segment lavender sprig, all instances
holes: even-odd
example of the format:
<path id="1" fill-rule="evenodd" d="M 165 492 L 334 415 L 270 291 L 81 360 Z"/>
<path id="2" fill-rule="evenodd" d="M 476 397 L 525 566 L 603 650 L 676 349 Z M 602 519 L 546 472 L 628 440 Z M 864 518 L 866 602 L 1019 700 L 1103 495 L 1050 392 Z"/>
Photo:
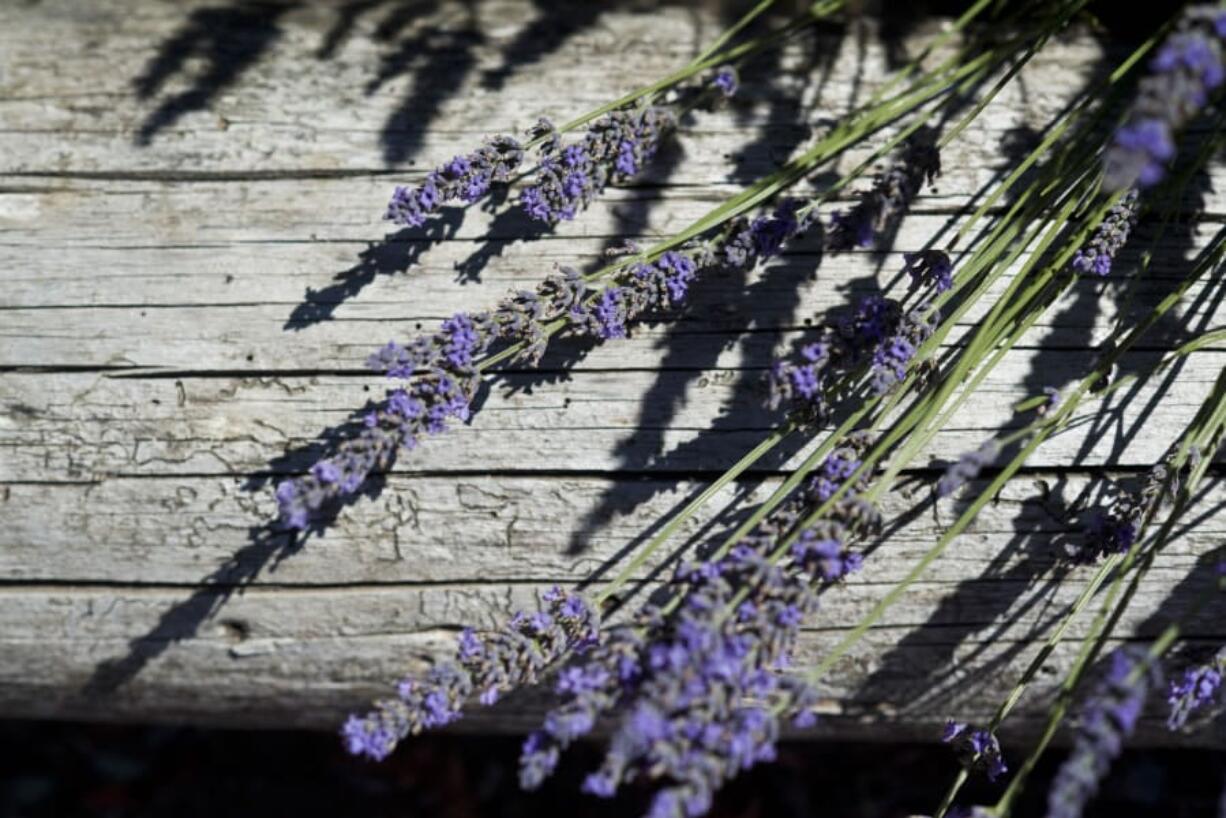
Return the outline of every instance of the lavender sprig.
<path id="1" fill-rule="evenodd" d="M 519 202 L 525 213 L 534 220 L 550 224 L 571 220 L 601 194 L 609 183 L 624 181 L 640 173 L 657 152 L 666 136 L 676 129 L 681 112 L 710 96 L 707 90 L 713 90 L 722 100 L 731 97 L 739 87 L 735 68 L 723 66 L 709 80 L 681 90 L 681 96 L 670 104 L 646 104 L 610 112 L 593 122 L 579 141 L 563 146 L 561 135 L 549 120 L 541 118 L 531 132 L 533 142 L 538 143 L 539 167 L 532 184 L 521 192 Z"/>
<path id="2" fill-rule="evenodd" d="M 733 220 L 715 237 L 664 253 L 655 262 L 632 265 L 621 281 L 596 292 L 578 272 L 567 268 L 545 280 L 535 293 L 522 290 L 504 299 L 492 312 L 456 315 L 444 323 L 439 333 L 420 336 L 405 346 L 391 342 L 369 358 L 369 366 L 409 385 L 391 391 L 384 405 L 368 413 L 357 436 L 340 444 L 335 454 L 316 463 L 307 475 L 279 483 L 276 493 L 280 519 L 289 528 L 305 531 L 326 507 L 356 493 L 372 472 L 388 468 L 402 449 L 412 450 L 423 437 L 445 433 L 451 420 L 468 421 L 482 374 L 476 360 L 498 343 L 523 345 L 515 359 L 534 366 L 543 354 L 550 334 L 545 325 L 564 318 L 574 331 L 603 340 L 627 337 L 629 325 L 660 309 L 676 307 L 684 301 L 694 280 L 702 271 L 750 266 L 779 252 L 783 244 L 806 229 L 810 220 L 798 215 L 799 203 L 786 199 L 769 215 Z"/>
<path id="3" fill-rule="evenodd" d="M 542 596 L 545 607 L 531 614 L 518 611 L 504 628 L 482 638 L 469 628 L 460 635 L 455 662 L 437 665 L 419 679 L 405 679 L 398 685 L 396 697 L 377 701 L 373 710 L 362 716 L 352 715 L 340 730 L 348 752 L 378 760 L 385 758 L 403 738 L 426 729 L 441 727 L 458 719 L 469 698 L 476 692 L 482 705 L 493 705 L 501 695 L 517 687 L 535 683 L 540 673 L 565 653 L 595 643 L 599 629 L 599 614 L 578 594 L 569 594 L 555 587 Z"/>
<path id="4" fill-rule="evenodd" d="M 1111 208 L 1087 243 L 1077 251 L 1070 263 L 1071 267 L 1081 273 L 1093 273 L 1101 277 L 1109 276 L 1115 256 L 1126 242 L 1132 229 L 1136 224 L 1139 198 L 1136 190 L 1130 190 L 1115 206 Z"/>
<path id="5" fill-rule="evenodd" d="M 1047 818 L 1080 818 L 1085 806 L 1097 791 L 1100 783 L 1121 751 L 1125 740 L 1133 733 L 1150 686 L 1156 682 L 1155 671 L 1144 652 L 1121 647 L 1111 655 L 1109 671 L 1083 705 L 1072 752 L 1057 773 L 1049 791 Z"/>
<path id="6" fill-rule="evenodd" d="M 818 589 L 860 568 L 861 559 L 846 544 L 878 522 L 876 512 L 853 494 L 839 500 L 828 518 L 798 534 L 783 564 L 776 564 L 767 556 L 810 507 L 833 494 L 831 479 L 843 482 L 858 466 L 859 440 L 832 452 L 814 480 L 717 561 L 683 566 L 676 574 L 678 609 L 649 606 L 639 614 L 635 628 L 624 627 L 587 655 L 575 676 L 595 683 L 563 690 L 563 701 L 527 741 L 521 761 L 521 784 L 533 788 L 550 772 L 562 749 L 589 730 L 599 716 L 618 708 L 626 712 L 602 767 L 585 781 L 584 790 L 599 796 L 611 796 L 624 781 L 645 777 L 670 781 L 656 796 L 651 815 L 700 814 L 721 782 L 772 754 L 780 711 L 794 713 L 797 725 L 811 725 L 812 690 L 783 674 L 802 618 L 816 607 Z M 775 701 L 773 708 L 743 705 L 746 698 Z"/>
<path id="7" fill-rule="evenodd" d="M 877 295 L 865 296 L 850 315 L 833 326 L 819 329 L 815 340 L 805 340 L 792 361 L 777 361 L 772 367 L 769 384 L 769 406 L 773 409 L 786 405 L 794 421 L 804 424 L 820 424 L 830 415 L 832 391 L 835 384 L 843 384 L 863 368 L 867 368 L 869 387 L 877 395 L 887 393 L 905 378 L 906 371 L 919 348 L 931 335 L 939 319 L 939 313 L 926 302 L 904 311 L 897 301 Z"/>
<path id="8" fill-rule="evenodd" d="M 1167 724 L 1172 731 L 1182 728 L 1193 713 L 1209 705 L 1221 695 L 1223 678 L 1226 673 L 1226 648 L 1222 648 L 1209 662 L 1185 669 L 1181 677 L 1176 681 L 1170 683 L 1167 700 L 1170 708 Z"/>
<path id="9" fill-rule="evenodd" d="M 1158 50 L 1149 65 L 1151 74 L 1139 82 L 1138 94 L 1125 122 L 1116 132 L 1105 156 L 1104 188 L 1111 191 L 1123 190 L 1136 185 L 1145 188 L 1157 184 L 1165 175 L 1167 166 L 1176 154 L 1175 138 L 1178 132 L 1208 103 L 1210 95 L 1226 78 L 1223 57 L 1222 39 L 1226 37 L 1226 10 L 1216 4 L 1202 4 L 1186 9 L 1177 29 Z"/>
<path id="10" fill-rule="evenodd" d="M 827 237 L 827 249 L 833 252 L 872 247 L 879 237 L 892 231 L 924 184 L 931 184 L 941 171 L 940 155 L 936 143 L 936 130 L 929 128 L 922 128 L 907 139 L 899 156 L 885 171 L 877 176 L 871 189 L 863 194 L 856 206 L 847 212 L 837 211 L 833 214 Z"/>
<path id="11" fill-rule="evenodd" d="M 995 735 L 987 729 L 970 724 L 958 722 L 951 719 L 947 721 L 942 734 L 942 742 L 949 744 L 956 754 L 961 765 L 969 771 L 983 772 L 990 781 L 995 781 L 1008 770 L 1000 745 Z"/>
<path id="12" fill-rule="evenodd" d="M 664 135 L 676 127 L 676 117 L 667 107 L 648 106 L 636 109 L 611 112 L 590 125 L 582 140 L 563 148 L 560 137 L 547 120 L 542 120 L 537 131 L 544 138 L 540 148 L 540 167 L 533 184 L 522 191 L 519 202 L 526 214 L 535 220 L 551 224 L 572 219 L 603 191 L 609 182 L 631 177 L 638 173 L 655 154 Z"/>
<path id="13" fill-rule="evenodd" d="M 1173 495 L 1176 490 L 1170 465 L 1165 462 L 1154 465 L 1147 473 L 1139 490 L 1134 493 L 1123 493 L 1105 510 L 1096 508 L 1085 528 L 1083 542 L 1079 545 L 1070 543 L 1065 545 L 1063 554 L 1075 562 L 1092 563 L 1107 555 L 1127 552 L 1134 544 L 1144 521 L 1158 506 L 1164 498 Z"/>
<path id="14" fill-rule="evenodd" d="M 384 218 L 404 226 L 419 227 L 425 223 L 427 217 L 448 201 L 460 200 L 471 203 L 480 199 L 489 191 L 493 183 L 505 183 L 522 162 L 525 149 L 511 136 L 499 135 L 493 137 L 478 149 L 467 155 L 458 155 L 429 173 L 425 182 L 417 187 L 396 186 Z"/>

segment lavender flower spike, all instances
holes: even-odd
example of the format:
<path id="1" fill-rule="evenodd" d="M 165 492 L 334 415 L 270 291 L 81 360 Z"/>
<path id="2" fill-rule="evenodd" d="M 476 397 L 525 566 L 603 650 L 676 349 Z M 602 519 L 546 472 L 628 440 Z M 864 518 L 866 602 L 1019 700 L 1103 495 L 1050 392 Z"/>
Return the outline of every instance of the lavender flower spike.
<path id="1" fill-rule="evenodd" d="M 1112 653 L 1108 672 L 1083 706 L 1072 751 L 1057 773 L 1049 792 L 1047 817 L 1052 818 L 1080 818 L 1085 806 L 1098 790 L 1099 784 L 1122 749 L 1124 741 L 1134 730 L 1149 688 L 1155 680 L 1145 652 L 1123 648 Z"/>
<path id="2" fill-rule="evenodd" d="M 1136 190 L 1130 190 L 1115 206 L 1111 208 L 1088 242 L 1076 252 L 1071 262 L 1072 268 L 1082 273 L 1093 273 L 1101 277 L 1107 276 L 1110 272 L 1114 258 L 1127 241 L 1130 232 L 1137 220 L 1138 196 Z"/>
<path id="3" fill-rule="evenodd" d="M 397 698 L 377 701 L 373 710 L 363 716 L 351 715 L 340 732 L 350 753 L 380 760 L 388 755 L 401 740 L 422 730 L 443 726 L 458 719 L 469 697 L 476 692 L 482 705 L 493 705 L 506 691 L 535 682 L 542 670 L 571 649 L 583 649 L 595 642 L 599 629 L 599 615 L 582 597 L 554 588 L 543 595 L 544 609 L 531 614 L 518 611 L 502 629 L 482 638 L 467 629 L 460 636 L 455 662 L 437 665 L 419 679 L 406 679 L 399 684 Z"/>
<path id="4" fill-rule="evenodd" d="M 1226 672 L 1226 648 L 1222 648 L 1214 658 L 1205 664 L 1186 669 L 1179 681 L 1170 683 L 1168 702 L 1171 708 L 1167 726 L 1173 730 L 1183 727 L 1192 713 L 1212 703 L 1220 694 L 1222 690 L 1223 677 Z"/>
<path id="5" fill-rule="evenodd" d="M 546 136 L 540 148 L 541 162 L 534 184 L 524 189 L 519 200 L 526 214 L 535 220 L 551 224 L 572 219 L 603 191 L 610 180 L 635 176 L 654 155 L 664 136 L 676 126 L 676 119 L 668 109 L 656 106 L 610 112 L 590 125 L 583 140 L 562 148 L 560 137 L 547 121 L 538 126 L 538 135 Z"/>
<path id="6" fill-rule="evenodd" d="M 1150 75 L 1140 81 L 1137 97 L 1124 124 L 1116 132 L 1105 156 L 1104 189 L 1118 191 L 1137 185 L 1143 188 L 1153 186 L 1163 178 L 1168 164 L 1176 154 L 1175 136 L 1209 101 L 1210 94 L 1226 80 L 1222 42 L 1226 35 L 1226 10 L 1216 4 L 1203 4 L 1187 8 L 1177 31 L 1160 47 L 1150 63 Z"/>
<path id="7" fill-rule="evenodd" d="M 830 454 L 816 477 L 716 562 L 680 566 L 673 580 L 681 605 L 669 614 L 649 604 L 631 625 L 618 626 L 573 672 L 557 685 L 564 702 L 548 714 L 542 728 L 527 740 L 521 760 L 521 784 L 534 788 L 550 773 L 561 750 L 591 729 L 599 716 L 621 707 L 625 715 L 611 742 L 603 765 L 585 781 L 584 790 L 601 798 L 613 795 L 622 782 L 638 778 L 665 779 L 650 814 L 671 815 L 701 814 L 720 784 L 755 763 L 772 757 L 778 726 L 775 710 L 793 714 L 796 726 L 811 725 L 815 693 L 800 681 L 783 675 L 803 617 L 816 607 L 818 591 L 861 567 L 861 557 L 847 549 L 848 540 L 875 527 L 878 518 L 853 490 L 836 502 L 829 518 L 800 533 L 782 564 L 772 562 L 768 556 L 802 516 L 854 473 L 867 440 L 858 436 Z M 744 704 L 746 699 L 777 704 L 775 708 Z M 738 590 L 744 592 L 735 610 L 730 605 Z"/>
<path id="8" fill-rule="evenodd" d="M 994 781 L 1009 770 L 1004 761 L 1000 745 L 995 735 L 988 730 L 972 725 L 948 720 L 943 731 L 942 741 L 950 745 L 957 755 L 962 766 L 969 771 L 982 771 L 990 781 Z"/>
<path id="9" fill-rule="evenodd" d="M 393 193 L 385 217 L 400 225 L 419 228 L 445 202 L 458 199 L 467 202 L 474 202 L 486 194 L 494 182 L 506 182 L 522 161 L 524 152 L 518 141 L 509 136 L 500 135 L 492 138 L 475 151 L 467 155 L 459 155 L 432 171 L 422 185 L 414 188 L 398 186 Z"/>
<path id="10" fill-rule="evenodd" d="M 837 211 L 833 214 L 826 247 L 833 252 L 872 247 L 879 237 L 895 227 L 925 183 L 931 183 L 941 172 L 940 155 L 936 145 L 936 131 L 930 128 L 922 128 L 907 140 L 899 158 L 883 173 L 875 178 L 872 189 L 863 194 L 858 204 L 848 212 Z"/>
<path id="11" fill-rule="evenodd" d="M 862 299 L 852 314 L 833 326 L 820 329 L 816 338 L 806 338 L 793 361 L 776 361 L 770 373 L 769 404 L 772 409 L 787 404 L 794 421 L 801 423 L 822 423 L 829 413 L 830 390 L 866 365 L 869 371 L 869 384 L 875 393 L 883 394 L 895 388 L 905 377 L 919 348 L 931 335 L 939 318 L 937 311 L 924 301 L 905 313 L 896 301 L 873 294 Z"/>
<path id="12" fill-rule="evenodd" d="M 662 254 L 654 263 L 633 265 L 623 276 L 623 283 L 611 284 L 596 295 L 577 272 L 563 267 L 561 274 L 551 276 L 534 292 L 521 291 L 504 298 L 492 313 L 460 314 L 444 322 L 439 333 L 420 336 L 404 346 L 391 342 L 370 358 L 370 366 L 408 384 L 390 392 L 385 404 L 367 414 L 358 435 L 340 444 L 335 454 L 316 463 L 309 474 L 279 484 L 276 494 L 282 523 L 291 528 L 305 531 L 328 505 L 356 493 L 373 471 L 389 468 L 401 450 L 414 448 L 421 437 L 445 433 L 451 420 L 467 421 L 472 414 L 471 403 L 481 380 L 477 360 L 497 342 L 524 344 L 516 360 L 537 364 L 547 344 L 546 324 L 565 317 L 576 330 L 605 340 L 626 337 L 628 324 L 657 309 L 673 308 L 685 301 L 691 285 L 702 269 L 751 265 L 778 252 L 786 241 L 808 228 L 808 220 L 797 216 L 798 203 L 787 199 L 771 215 L 731 221 L 719 235 Z"/>

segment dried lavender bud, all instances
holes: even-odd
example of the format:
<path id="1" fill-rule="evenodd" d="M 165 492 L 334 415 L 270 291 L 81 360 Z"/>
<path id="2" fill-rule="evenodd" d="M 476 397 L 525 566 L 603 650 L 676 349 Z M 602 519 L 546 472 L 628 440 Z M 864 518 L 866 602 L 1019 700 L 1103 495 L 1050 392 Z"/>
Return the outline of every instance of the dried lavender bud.
<path id="1" fill-rule="evenodd" d="M 711 83 L 722 93 L 725 98 L 735 95 L 739 87 L 739 80 L 737 72 L 735 68 L 731 66 L 723 66 L 718 69 Z"/>
<path id="2" fill-rule="evenodd" d="M 930 286 L 938 295 L 952 288 L 952 276 L 953 266 L 948 254 L 941 250 L 927 250 L 917 253 L 904 253 L 905 264 L 903 270 L 911 276 L 911 289 L 914 290 Z"/>
<path id="3" fill-rule="evenodd" d="M 534 183 L 521 193 L 520 204 L 531 218 L 551 224 L 572 219 L 603 191 L 609 181 L 631 177 L 640 172 L 657 150 L 663 137 L 677 125 L 674 115 L 665 108 L 650 106 L 636 109 L 613 111 L 594 122 L 578 143 L 562 147 L 558 138 L 547 139 L 539 150 L 541 161 Z"/>
<path id="4" fill-rule="evenodd" d="M 1186 669 L 1180 679 L 1169 684 L 1168 703 L 1171 707 L 1167 726 L 1173 731 L 1183 727 L 1194 712 L 1210 704 L 1219 697 L 1222 687 L 1223 675 L 1226 671 L 1226 647 L 1210 661 L 1202 665 Z"/>
<path id="5" fill-rule="evenodd" d="M 797 215 L 798 202 L 786 199 L 768 216 L 760 216 L 750 221 L 737 219 L 713 240 L 684 247 L 681 251 L 667 251 L 651 264 L 634 264 L 620 282 L 608 285 L 590 305 L 572 310 L 574 325 L 580 332 L 603 339 L 624 338 L 627 334 L 627 325 L 653 311 L 677 307 L 684 301 L 695 278 L 706 269 L 733 266 L 748 267 L 779 252 L 783 244 L 805 230 L 809 222 Z"/>
<path id="6" fill-rule="evenodd" d="M 994 781 L 1009 770 L 1002 757 L 1002 752 L 997 738 L 988 730 L 974 725 L 947 720 L 942 736 L 942 741 L 951 746 L 963 767 L 969 771 L 984 773 L 990 781 Z"/>
<path id="7" fill-rule="evenodd" d="M 1145 189 L 1157 183 L 1164 177 L 1167 165 L 1176 153 L 1175 136 L 1208 103 L 1210 94 L 1226 79 L 1221 40 L 1226 37 L 1226 10 L 1215 4 L 1203 4 L 1186 9 L 1177 31 L 1160 47 L 1150 63 L 1150 75 L 1140 81 L 1136 98 L 1125 122 L 1116 132 L 1105 156 L 1104 188 L 1113 192 L 1137 185 Z"/>
<path id="8" fill-rule="evenodd" d="M 897 301 L 874 295 L 862 299 L 853 313 L 835 326 L 819 329 L 815 341 L 806 340 L 792 362 L 778 361 L 771 367 L 768 404 L 772 410 L 786 405 L 793 420 L 802 424 L 821 424 L 829 417 L 831 396 L 828 391 L 868 365 L 870 386 L 876 394 L 886 394 L 906 377 L 907 369 L 919 348 L 931 335 L 939 318 L 938 312 L 925 302 L 904 313 Z"/>
<path id="9" fill-rule="evenodd" d="M 900 155 L 885 172 L 876 177 L 872 188 L 861 196 L 860 200 L 850 212 L 834 212 L 828 234 L 827 249 L 833 252 L 872 247 L 879 236 L 893 230 L 925 183 L 931 184 L 941 171 L 939 151 L 936 146 L 936 130 L 923 127 L 906 140 Z"/>
<path id="10" fill-rule="evenodd" d="M 938 482 L 937 489 L 938 496 L 947 498 L 967 483 L 977 477 L 981 470 L 991 464 L 999 454 L 999 445 L 993 440 L 988 440 L 975 451 L 962 454 L 957 461 L 949 466 Z"/>
<path id="11" fill-rule="evenodd" d="M 1127 241 L 1129 234 L 1137 219 L 1138 195 L 1135 190 L 1131 190 L 1114 206 L 1108 212 L 1088 242 L 1076 252 L 1070 264 L 1077 272 L 1094 274 L 1104 277 L 1110 273 L 1115 256 Z"/>
<path id="12" fill-rule="evenodd" d="M 542 595 L 546 607 L 531 614 L 518 611 L 502 629 L 482 638 L 469 629 L 460 634 L 455 663 L 444 663 L 433 668 L 420 679 L 405 679 L 397 686 L 398 698 L 376 701 L 374 710 L 363 716 L 351 715 L 341 730 L 348 752 L 378 760 L 387 756 L 401 739 L 424 730 L 443 726 L 460 718 L 466 701 L 476 691 L 483 706 L 493 705 L 499 697 L 515 687 L 535 683 L 542 670 L 567 652 L 594 644 L 599 631 L 599 615 L 579 594 L 569 594 L 556 587 Z"/>
<path id="13" fill-rule="evenodd" d="M 372 472 L 389 468 L 400 450 L 413 450 L 422 437 L 446 432 L 450 420 L 467 421 L 471 415 L 471 403 L 481 380 L 475 360 L 496 342 L 524 344 L 514 359 L 534 366 L 543 354 L 548 340 L 544 325 L 562 316 L 572 316 L 580 312 L 588 289 L 578 272 L 567 269 L 544 280 L 536 293 L 521 291 L 504 298 L 492 313 L 458 314 L 443 322 L 439 333 L 420 336 L 403 346 L 391 341 L 368 359 L 368 366 L 393 378 L 410 381 L 406 387 L 390 390 L 384 404 L 368 414 L 357 436 L 340 444 L 333 455 L 316 463 L 309 474 L 279 484 L 276 493 L 282 524 L 297 530 L 306 530 L 323 508 L 357 492 Z"/>
<path id="14" fill-rule="evenodd" d="M 1084 704 L 1077 726 L 1073 749 L 1053 780 L 1048 799 L 1048 818 L 1080 818 L 1085 806 L 1098 790 L 1099 784 L 1122 749 L 1125 739 L 1131 735 L 1141 712 L 1149 687 L 1156 681 L 1145 652 L 1121 647 L 1112 653 L 1108 672 Z"/>
<path id="15" fill-rule="evenodd" d="M 492 138 L 474 152 L 467 155 L 459 155 L 430 172 L 425 183 L 415 188 L 400 186 L 396 187 L 384 217 L 400 225 L 419 227 L 423 225 L 427 217 L 448 201 L 459 200 L 474 202 L 486 194 L 493 183 L 506 182 L 522 161 L 524 153 L 518 141 L 508 136 L 500 135 Z"/>

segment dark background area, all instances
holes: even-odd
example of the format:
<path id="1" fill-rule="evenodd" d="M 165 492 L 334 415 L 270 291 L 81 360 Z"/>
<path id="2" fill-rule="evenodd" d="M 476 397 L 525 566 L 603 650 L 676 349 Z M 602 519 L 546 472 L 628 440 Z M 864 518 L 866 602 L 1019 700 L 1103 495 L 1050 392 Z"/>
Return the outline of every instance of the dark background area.
<path id="1" fill-rule="evenodd" d="M 558 775 L 540 793 L 521 793 L 515 779 L 519 738 L 433 735 L 406 742 L 390 759 L 378 765 L 348 757 L 333 734 L 286 731 L 245 731 L 36 722 L 5 722 L 0 724 L 0 810 L 4 818 L 31 816 L 319 816 L 376 818 L 399 816 L 510 818 L 553 815 L 634 818 L 646 808 L 646 789 L 607 802 L 577 794 L 583 775 L 599 762 L 596 745 L 581 746 L 563 762 Z M 719 794 L 712 818 L 776 818 L 820 816 L 894 818 L 932 812 L 957 769 L 944 746 L 808 742 L 782 744 L 778 762 L 745 773 Z M 1216 816 L 1219 793 L 1226 780 L 1226 753 L 1177 750 L 1126 751 L 1086 816 L 1103 818 Z M 1048 782 L 1065 751 L 1056 749 L 1043 763 L 1016 816 L 1041 816 Z M 965 790 L 968 799 L 992 803 L 1000 788 L 979 781 Z"/>

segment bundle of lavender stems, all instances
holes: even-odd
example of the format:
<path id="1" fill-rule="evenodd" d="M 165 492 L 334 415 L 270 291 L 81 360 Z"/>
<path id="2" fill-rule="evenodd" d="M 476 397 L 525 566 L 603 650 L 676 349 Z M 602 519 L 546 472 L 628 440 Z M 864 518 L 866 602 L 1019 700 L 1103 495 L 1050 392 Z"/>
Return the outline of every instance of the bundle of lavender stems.
<path id="1" fill-rule="evenodd" d="M 381 761 L 421 731 L 443 727 L 530 685 L 550 690 L 553 704 L 522 746 L 518 776 L 525 789 L 541 786 L 577 740 L 599 737 L 605 754 L 581 786 L 589 797 L 610 798 L 629 786 L 650 788 L 649 817 L 704 816 L 723 784 L 773 757 L 781 734 L 812 727 L 828 676 L 1049 438 L 1077 423 L 1092 423 L 1108 398 L 1179 365 L 1187 356 L 1226 339 L 1223 331 L 1203 328 L 1151 367 L 1120 378 L 1117 364 L 1161 320 L 1174 320 L 1189 289 L 1218 287 L 1226 233 L 1175 272 L 1170 294 L 1146 314 L 1117 318 L 1096 359 L 1067 383 L 1046 384 L 1017 406 L 1000 432 L 943 462 L 925 461 L 951 416 L 1077 283 L 1128 282 L 1146 274 L 1150 256 L 1141 246 L 1175 218 L 1189 180 L 1219 153 L 1226 8 L 1206 3 L 1186 7 L 1043 127 L 1031 151 L 995 179 L 980 205 L 900 259 L 891 287 L 853 297 L 812 324 L 763 374 L 762 395 L 776 427 L 703 493 L 636 546 L 621 573 L 581 590 L 556 586 L 494 629 L 460 631 L 452 658 L 388 685 L 388 694 L 339 728 L 348 752 Z M 932 53 L 919 56 L 787 162 L 653 246 L 628 245 L 594 273 L 563 266 L 486 308 L 456 313 L 434 331 L 372 347 L 369 365 L 392 381 L 384 398 L 307 471 L 276 486 L 280 525 L 299 533 L 321 531 L 372 479 L 460 423 L 480 424 L 478 390 L 506 364 L 531 369 L 558 346 L 618 344 L 644 324 L 675 322 L 695 293 L 717 277 L 740 276 L 795 248 L 885 257 L 903 221 L 940 177 L 951 143 L 976 138 L 980 114 L 1042 48 L 1086 11 L 1082 0 L 1002 4 L 980 0 L 947 28 Z M 1182 644 L 1191 617 L 1222 615 L 1226 549 L 1208 555 L 1208 591 L 1162 631 L 1113 650 L 1138 582 L 1182 535 L 1226 431 L 1226 377 L 1219 377 L 1186 428 L 1173 430 L 1165 456 L 1138 480 L 1099 487 L 1103 502 L 1069 523 L 1070 533 L 1052 547 L 1053 570 L 1076 591 L 1032 663 L 1008 687 L 991 719 L 950 718 L 934 735 L 951 748 L 951 786 L 933 815 L 1015 815 L 1018 795 L 1059 728 L 1070 727 L 1071 745 L 1048 794 L 1047 816 L 1080 817 L 1149 707 L 1164 699 L 1169 730 L 1196 730 L 1225 706 L 1226 646 L 1198 652 Z M 751 38 L 767 1 L 676 74 L 559 127 L 543 118 L 521 135 L 496 134 L 392 193 L 386 218 L 422 230 L 449 203 L 475 204 L 504 187 L 508 203 L 547 229 L 577 219 L 610 187 L 644 178 L 654 154 L 695 116 L 754 90 L 738 72 L 754 57 L 804 34 L 815 20 L 849 13 L 839 2 L 817 4 L 796 19 Z M 881 501 L 906 471 L 933 474 L 925 502 L 949 507 L 954 520 L 860 620 L 835 620 L 824 613 L 858 572 L 871 572 L 891 529 Z M 744 507 L 736 525 L 684 555 L 642 605 L 626 604 L 646 565 L 659 564 L 673 535 L 716 494 L 787 440 L 800 452 L 767 499 Z M 1049 709 L 1046 730 L 1030 750 L 1001 742 L 999 732 L 1074 621 L 1085 635 Z M 844 636 L 816 660 L 804 658 L 802 628 L 816 623 L 838 626 Z M 993 805 L 965 803 L 962 785 L 978 776 L 1002 791 Z M 821 175 L 855 147 L 870 154 L 832 181 Z"/>

